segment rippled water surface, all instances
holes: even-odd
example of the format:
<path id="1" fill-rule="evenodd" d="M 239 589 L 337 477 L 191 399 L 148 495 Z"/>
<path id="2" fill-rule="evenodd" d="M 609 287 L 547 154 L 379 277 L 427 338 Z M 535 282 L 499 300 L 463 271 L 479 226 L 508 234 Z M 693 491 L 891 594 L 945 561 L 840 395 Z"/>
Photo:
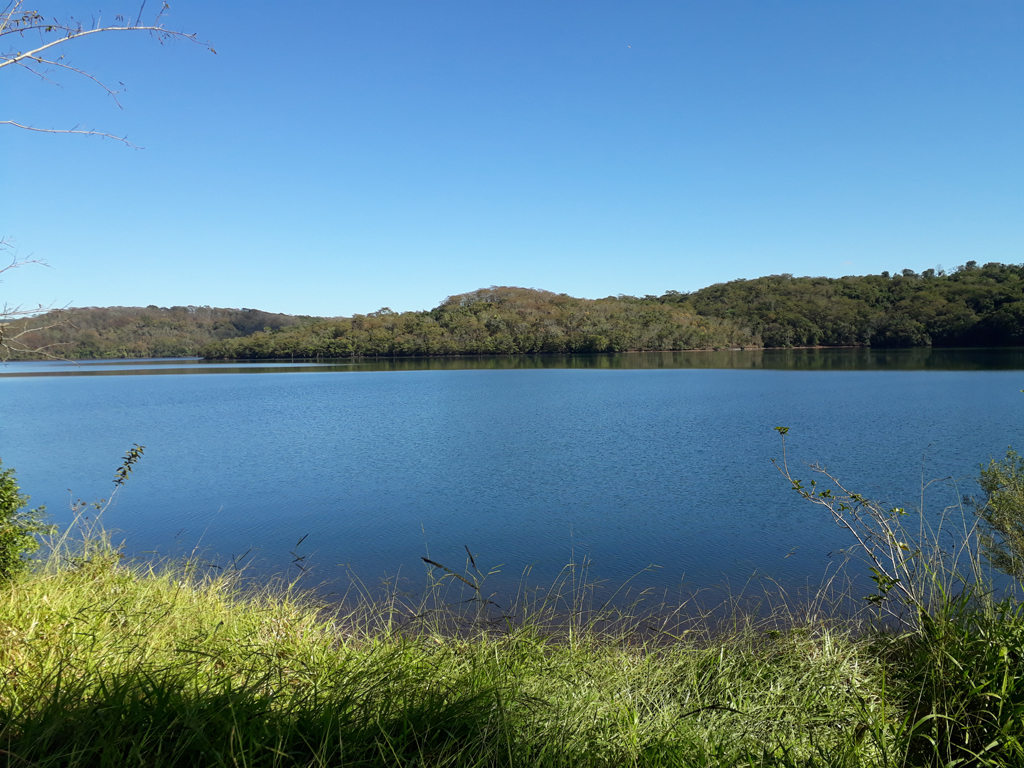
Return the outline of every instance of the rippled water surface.
<path id="1" fill-rule="evenodd" d="M 1024 354 L 1019 350 L 974 351 L 920 350 L 897 352 L 835 351 L 728 352 L 339 363 L 213 364 L 190 360 L 10 364 L 0 369 L 0 455 L 36 503 L 45 503 L 57 522 L 67 522 L 69 499 L 106 497 L 121 456 L 134 443 L 145 445 L 145 456 L 106 514 L 105 525 L 119 530 L 129 552 L 179 554 L 197 549 L 219 561 L 250 550 L 262 568 L 285 569 L 298 551 L 323 580 L 341 579 L 343 563 L 368 583 L 401 573 L 411 586 L 423 582 L 422 555 L 462 570 L 467 545 L 484 568 L 503 566 L 490 583 L 503 590 L 519 582 L 547 585 L 570 560 L 591 559 L 591 576 L 616 586 L 648 567 L 633 583 L 669 591 L 729 582 L 735 589 L 757 571 L 788 584 L 819 581 L 833 552 L 847 543 L 832 524 L 794 494 L 770 463 L 782 450 L 774 426 L 788 425 L 790 461 L 821 460 L 858 490 L 908 507 L 920 502 L 921 479 L 950 476 L 968 493 L 979 463 L 1013 445 L 1024 448 Z M 948 483 L 934 486 L 925 503 L 933 510 L 956 498 Z"/>

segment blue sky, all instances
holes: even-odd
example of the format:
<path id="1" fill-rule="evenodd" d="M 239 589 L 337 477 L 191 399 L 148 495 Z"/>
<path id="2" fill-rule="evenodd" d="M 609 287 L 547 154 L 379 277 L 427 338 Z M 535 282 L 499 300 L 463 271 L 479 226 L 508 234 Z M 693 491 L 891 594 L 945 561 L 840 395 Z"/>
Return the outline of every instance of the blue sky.
<path id="1" fill-rule="evenodd" d="M 95 86 L 60 75 L 60 88 L 8 69 L 0 70 L 0 117 L 43 127 L 85 126 L 129 137 L 142 151 L 97 138 L 33 134 L 0 125 L 1 235 L 13 238 L 18 256 L 45 259 L 53 268 L 25 268 L 3 274 L 0 302 L 86 306 L 206 304 L 320 315 L 431 308 L 451 295 L 494 284 L 535 287 L 587 297 L 693 290 L 717 282 L 776 273 L 835 276 L 995 261 L 1024 262 L 1024 3 L 1016 2 L 761 2 L 257 2 L 172 0 L 167 25 L 208 39 L 217 50 L 124 33 L 68 44 L 67 60 L 125 89 L 119 108 Z M 51 16 L 91 18 L 98 5 L 40 2 L 34 6 Z M 139 7 L 114 1 L 101 4 L 104 20 Z"/>

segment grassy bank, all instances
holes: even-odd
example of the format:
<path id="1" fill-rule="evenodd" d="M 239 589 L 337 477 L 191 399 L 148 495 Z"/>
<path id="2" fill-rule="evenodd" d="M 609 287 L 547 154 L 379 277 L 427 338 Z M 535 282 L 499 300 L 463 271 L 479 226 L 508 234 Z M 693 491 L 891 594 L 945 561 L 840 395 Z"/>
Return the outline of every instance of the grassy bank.
<path id="1" fill-rule="evenodd" d="M 996 598 L 986 580 L 982 554 L 999 542 L 981 536 L 960 505 L 930 528 L 926 516 L 883 507 L 847 490 L 821 467 L 807 484 L 791 476 L 783 445 L 782 474 L 805 500 L 830 514 L 872 569 L 875 593 L 858 602 L 853 595 L 806 595 L 799 605 L 778 598 L 765 611 L 730 605 L 703 613 L 693 604 L 655 611 L 594 608 L 577 569 L 541 597 L 526 596 L 503 614 L 484 598 L 472 554 L 464 576 L 428 560 L 435 578 L 415 605 L 396 593 L 326 605 L 292 582 L 255 588 L 236 571 L 216 570 L 198 563 L 127 563 L 95 523 L 103 505 L 79 505 L 71 529 L 48 537 L 45 555 L 0 584 L 0 757 L 10 766 L 873 766 L 1021 766 L 1024 758 L 1024 612 L 1013 594 Z M 8 471 L 4 501 L 30 531 L 38 512 L 18 512 L 26 503 Z M 124 482 L 144 450 L 136 445 L 117 472 L 114 489 Z M 1002 485 L 989 496 L 991 516 L 1003 510 Z M 856 615 L 839 612 L 853 601 L 866 607 Z"/>
<path id="2" fill-rule="evenodd" d="M 656 625 L 644 616 L 593 616 L 585 621 L 537 606 L 530 613 L 482 624 L 472 603 L 464 613 L 429 611 L 416 615 L 388 600 L 332 614 L 301 591 L 281 586 L 246 592 L 235 574 L 208 575 L 189 565 L 159 569 L 126 565 L 112 548 L 94 544 L 73 553 L 66 548 L 0 590 L 0 753 L 8 765 L 214 765 L 275 766 L 363 765 L 484 766 L 760 765 L 887 766 L 947 764 L 1021 764 L 1020 717 L 1024 709 L 1024 619 L 1013 603 L 986 606 L 970 599 L 952 600 L 915 628 L 869 630 L 826 618 L 800 619 L 783 608 L 765 618 L 734 612 L 723 625 L 693 617 Z"/>

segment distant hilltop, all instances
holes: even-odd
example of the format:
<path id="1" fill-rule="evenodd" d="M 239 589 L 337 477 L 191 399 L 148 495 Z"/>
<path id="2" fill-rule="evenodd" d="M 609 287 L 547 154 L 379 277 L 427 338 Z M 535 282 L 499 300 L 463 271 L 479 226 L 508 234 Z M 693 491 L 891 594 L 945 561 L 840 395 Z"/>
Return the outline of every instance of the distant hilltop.
<path id="1" fill-rule="evenodd" d="M 227 309 L 204 306 L 177 306 L 166 308 L 151 305 L 144 308 L 136 307 L 76 308 L 51 312 L 31 318 L 11 322 L 5 335 L 9 340 L 25 329 L 32 329 L 17 338 L 17 345 L 11 345 L 10 359 L 38 359 L 40 354 L 71 359 L 175 357 L 199 356 L 204 346 L 216 341 L 246 336 L 258 331 L 278 330 L 312 319 L 251 309 Z"/>
<path id="2" fill-rule="evenodd" d="M 496 286 L 450 297 L 430 311 L 396 313 L 386 308 L 366 315 L 307 322 L 208 345 L 203 351 L 205 358 L 256 359 L 466 355 L 473 354 L 577 353 L 732 348 L 844 346 L 977 346 L 1024 345 L 1024 265 L 970 262 L 948 274 L 941 270 L 833 278 L 800 277 L 784 274 L 719 284 L 690 293 L 670 291 L 660 296 L 613 296 L 592 301 L 535 289 Z"/>
<path id="3" fill-rule="evenodd" d="M 201 307 L 76 309 L 58 313 L 51 328 L 27 336 L 26 342 L 70 358 L 203 356 L 210 359 L 326 359 L 368 357 L 604 352 L 773 347 L 860 346 L 1024 346 L 1024 265 L 970 262 L 949 273 L 940 270 L 832 278 L 776 275 L 718 284 L 690 293 L 671 291 L 659 296 L 614 296 L 593 300 L 528 288 L 497 286 L 451 296 L 431 310 L 398 313 L 386 308 L 368 314 L 334 318 L 298 317 L 250 310 Z"/>

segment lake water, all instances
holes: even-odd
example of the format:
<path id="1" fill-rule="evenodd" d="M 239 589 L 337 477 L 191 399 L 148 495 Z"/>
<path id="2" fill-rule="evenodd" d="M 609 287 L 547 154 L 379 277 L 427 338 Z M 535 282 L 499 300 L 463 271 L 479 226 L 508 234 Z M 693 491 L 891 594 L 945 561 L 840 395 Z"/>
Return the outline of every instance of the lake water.
<path id="1" fill-rule="evenodd" d="M 105 515 L 105 526 L 119 530 L 129 553 L 177 555 L 195 550 L 220 563 L 250 550 L 259 570 L 286 570 L 298 551 L 322 581 L 346 584 L 349 570 L 371 586 L 389 575 L 414 592 L 424 581 L 423 555 L 461 571 L 468 546 L 483 569 L 502 567 L 488 584 L 501 594 L 521 583 L 546 587 L 570 561 L 591 560 L 590 574 L 611 590 L 626 582 L 675 594 L 727 582 L 735 592 L 757 572 L 789 585 L 818 583 L 830 562 L 828 554 L 848 544 L 829 518 L 797 496 L 770 463 L 782 453 L 776 426 L 787 425 L 790 465 L 819 460 L 863 494 L 911 508 L 919 503 L 922 478 L 952 477 L 970 493 L 980 463 L 1024 442 L 1024 350 L 952 350 L 873 351 L 868 350 L 772 351 L 385 361 L 361 364 L 213 364 L 195 360 L 14 363 L 0 368 L 0 459 L 16 470 L 23 490 L 62 524 L 70 518 L 69 500 L 107 497 L 123 453 L 136 442 L 146 454 Z M 946 482 L 931 488 L 925 507 L 935 512 L 956 497 Z"/>

